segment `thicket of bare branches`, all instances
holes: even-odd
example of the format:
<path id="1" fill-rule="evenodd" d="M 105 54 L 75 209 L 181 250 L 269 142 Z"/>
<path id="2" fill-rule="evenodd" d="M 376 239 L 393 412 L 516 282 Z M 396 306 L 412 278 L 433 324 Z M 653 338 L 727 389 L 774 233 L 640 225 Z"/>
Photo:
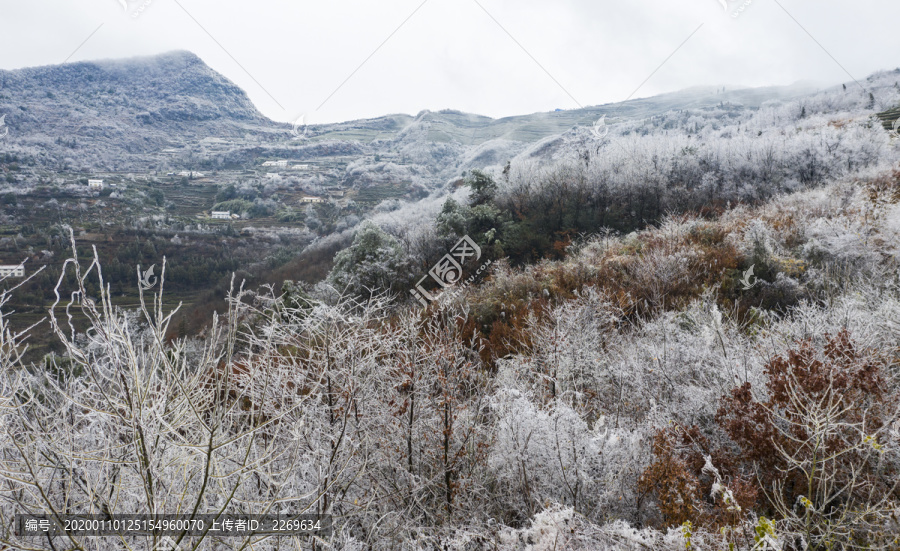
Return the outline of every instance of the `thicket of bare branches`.
<path id="1" fill-rule="evenodd" d="M 23 336 L 10 333 L 0 295 L 0 545 L 15 549 L 152 549 L 156 540 L 70 537 L 21 540 L 13 534 L 13 514 L 314 513 L 334 515 L 334 533 L 317 539 L 178 537 L 184 549 L 743 549 L 885 549 L 896 546 L 900 457 L 897 372 L 900 355 L 900 282 L 896 279 L 900 194 L 863 184 L 793 195 L 755 210 L 739 207 L 712 221 L 687 216 L 669 218 L 659 227 L 622 237 L 600 236 L 572 248 L 568 258 L 515 270 L 499 262 L 489 281 L 426 308 L 400 308 L 378 294 L 363 302 L 334 290 L 311 299 L 297 286 L 249 291 L 235 284 L 226 313 L 202 338 L 166 340 L 175 310 L 164 300 L 165 273 L 152 289 L 142 287 L 140 311 L 126 312 L 112 306 L 98 261 L 65 263 L 77 284 L 67 289 L 62 276 L 48 324 L 64 351 L 35 366 L 22 361 Z M 750 259 L 758 266 L 756 285 L 741 289 L 738 259 Z M 89 297 L 87 282 L 100 294 Z"/>

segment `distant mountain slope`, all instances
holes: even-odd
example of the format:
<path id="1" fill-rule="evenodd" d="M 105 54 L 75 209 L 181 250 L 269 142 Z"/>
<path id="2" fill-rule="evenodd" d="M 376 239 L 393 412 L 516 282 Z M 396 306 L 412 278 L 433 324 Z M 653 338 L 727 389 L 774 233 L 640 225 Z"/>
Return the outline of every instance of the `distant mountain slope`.
<path id="1" fill-rule="evenodd" d="M 583 108 L 514 116 L 497 119 L 453 110 L 423 111 L 416 116 L 398 115 L 314 127 L 315 136 L 320 138 L 341 139 L 352 138 L 365 141 L 383 138 L 388 131 L 386 121 L 390 120 L 392 129 L 399 126 L 405 129 L 415 125 L 429 125 L 427 139 L 436 142 L 458 142 L 465 145 L 479 145 L 495 139 L 525 142 L 535 142 L 551 136 L 563 133 L 575 126 L 590 126 L 603 115 L 625 119 L 644 118 L 661 114 L 674 109 L 706 108 L 715 106 L 723 102 L 737 104 L 747 108 L 757 108 L 767 101 L 778 99 L 784 100 L 812 93 L 817 89 L 811 84 L 797 84 L 793 86 L 753 88 L 720 91 L 713 87 L 697 87 L 652 97 Z"/>
<path id="2" fill-rule="evenodd" d="M 55 147 L 57 140 L 70 144 L 73 140 L 88 157 L 88 164 L 104 162 L 107 155 L 152 154 L 174 143 L 197 140 L 210 136 L 237 138 L 272 130 L 273 123 L 258 112 L 244 91 L 208 66 L 197 56 L 188 52 L 173 52 L 156 56 L 123 60 L 83 62 L 0 72 L 0 113 L 7 114 L 6 123 L 17 144 L 42 147 L 49 160 L 58 155 L 72 155 L 71 149 Z"/>
<path id="3" fill-rule="evenodd" d="M 305 140 L 292 136 L 290 124 L 274 122 L 259 113 L 245 92 L 190 52 L 178 51 L 150 57 L 84 62 L 0 72 L 0 111 L 11 134 L 0 147 L 35 158 L 41 165 L 62 170 L 152 170 L 163 166 L 191 168 L 194 163 L 213 159 L 217 166 L 251 166 L 258 158 L 333 159 L 332 168 L 347 176 L 339 178 L 341 184 L 357 182 L 384 183 L 378 174 L 356 178 L 365 172 L 386 174 L 384 162 L 407 166 L 418 186 L 434 187 L 468 169 L 502 163 L 542 142 L 581 126 L 589 126 L 605 114 L 609 123 L 646 118 L 679 109 L 710 108 L 725 103 L 739 109 L 758 107 L 767 100 L 791 98 L 812 92 L 810 85 L 733 90 L 697 88 L 614 104 L 497 119 L 452 110 L 424 111 L 415 116 L 390 115 L 369 119 L 310 126 Z"/>

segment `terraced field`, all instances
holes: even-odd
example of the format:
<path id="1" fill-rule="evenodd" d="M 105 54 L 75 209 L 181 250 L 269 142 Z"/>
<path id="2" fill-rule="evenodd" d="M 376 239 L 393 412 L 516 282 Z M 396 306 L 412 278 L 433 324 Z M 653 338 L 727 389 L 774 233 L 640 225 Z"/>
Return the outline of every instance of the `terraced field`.
<path id="1" fill-rule="evenodd" d="M 877 113 L 876 116 L 879 119 L 886 130 L 894 130 L 895 125 L 897 125 L 897 121 L 900 120 L 900 107 Z"/>

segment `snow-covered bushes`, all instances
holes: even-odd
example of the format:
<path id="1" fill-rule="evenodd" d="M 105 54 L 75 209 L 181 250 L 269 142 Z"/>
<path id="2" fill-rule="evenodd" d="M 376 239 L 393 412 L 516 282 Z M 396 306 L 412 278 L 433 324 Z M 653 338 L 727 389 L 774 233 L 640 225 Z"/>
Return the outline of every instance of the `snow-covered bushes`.
<path id="1" fill-rule="evenodd" d="M 203 511 L 276 508 L 334 513 L 338 524 L 326 544 L 345 549 L 720 549 L 781 549 L 833 539 L 846 547 L 865 540 L 861 532 L 897 531 L 887 520 L 897 506 L 890 476 L 900 465 L 896 408 L 900 351 L 900 282 L 897 275 L 897 179 L 890 177 L 795 193 L 758 207 L 742 206 L 715 216 L 669 216 L 656 227 L 622 236 L 608 234 L 577 240 L 565 258 L 516 269 L 499 260 L 490 278 L 426 308 L 388 305 L 383 292 L 405 272 L 374 257 L 405 259 L 405 242 L 370 225 L 335 268 L 374 292 L 361 296 L 330 287 L 328 301 L 290 284 L 279 293 L 236 291 L 229 302 L 230 312 L 201 339 L 167 341 L 168 303 L 146 288 L 139 313 L 117 312 L 100 282 L 97 262 L 78 272 L 84 288 L 61 285 L 52 328 L 64 351 L 40 365 L 23 365 L 20 344 L 8 331 L 0 298 L 0 519 L 21 511 L 92 510 L 135 513 L 168 512 L 196 505 Z M 839 460 L 823 461 L 808 442 L 818 434 L 824 450 L 850 450 Z M 815 493 L 797 490 L 803 469 L 816 463 Z M 69 327 L 66 306 L 92 325 L 82 334 Z M 84 548 L 116 549 L 116 541 L 95 540 Z M 21 547 L 0 523 L 0 541 Z M 254 549 L 275 549 L 275 541 L 253 541 Z M 776 309 L 765 300 L 774 292 L 781 293 Z"/>

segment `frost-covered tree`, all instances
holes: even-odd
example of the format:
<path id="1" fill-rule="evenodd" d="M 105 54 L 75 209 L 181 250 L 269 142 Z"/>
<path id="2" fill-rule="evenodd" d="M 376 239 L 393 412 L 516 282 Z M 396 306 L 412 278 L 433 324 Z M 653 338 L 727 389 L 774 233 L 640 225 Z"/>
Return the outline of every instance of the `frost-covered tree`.
<path id="1" fill-rule="evenodd" d="M 334 266 L 328 277 L 329 282 L 339 289 L 360 297 L 369 298 L 383 292 L 398 293 L 408 285 L 413 275 L 409 260 L 398 241 L 373 223 L 369 222 L 362 225 L 357 231 L 351 245 L 336 255 Z"/>

